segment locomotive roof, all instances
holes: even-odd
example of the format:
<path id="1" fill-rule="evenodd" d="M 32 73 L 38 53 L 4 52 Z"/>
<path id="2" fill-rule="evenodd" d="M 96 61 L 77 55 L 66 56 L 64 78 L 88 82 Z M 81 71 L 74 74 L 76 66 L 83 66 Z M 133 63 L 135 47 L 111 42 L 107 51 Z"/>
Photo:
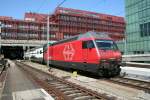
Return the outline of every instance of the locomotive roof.
<path id="1" fill-rule="evenodd" d="M 42 46 L 47 46 L 47 44 L 51 45 L 52 44 L 58 41 L 48 41 L 48 43 L 46 43 Z"/>
<path id="2" fill-rule="evenodd" d="M 78 37 L 78 40 L 84 38 L 100 38 L 111 39 L 107 33 L 105 32 L 95 32 L 91 31 L 84 34 L 80 34 Z"/>
<path id="3" fill-rule="evenodd" d="M 81 40 L 87 38 L 94 38 L 99 39 L 97 38 L 101 39 L 99 38 L 104 39 L 111 39 L 107 33 L 105 32 L 95 32 L 91 31 L 89 32 L 88 32 L 84 34 L 77 35 L 67 39 L 61 40 L 57 42 L 50 44 L 52 45 L 61 44 L 62 43 L 69 42 L 75 40 Z"/>

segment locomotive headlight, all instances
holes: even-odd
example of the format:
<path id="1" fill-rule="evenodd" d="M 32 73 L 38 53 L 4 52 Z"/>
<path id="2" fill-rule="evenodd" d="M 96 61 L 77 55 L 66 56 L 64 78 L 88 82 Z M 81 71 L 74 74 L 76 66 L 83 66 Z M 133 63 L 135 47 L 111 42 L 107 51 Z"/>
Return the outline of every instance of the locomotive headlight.
<path id="1" fill-rule="evenodd" d="M 116 60 L 121 61 L 122 61 L 122 57 L 120 57 Z"/>
<path id="2" fill-rule="evenodd" d="M 110 60 L 115 60 L 115 58 L 110 58 Z"/>
<path id="3" fill-rule="evenodd" d="M 105 62 L 107 61 L 103 59 L 102 61 L 101 59 L 101 62 Z"/>
<path id="4" fill-rule="evenodd" d="M 102 64 L 106 63 L 106 61 L 107 60 L 103 59 L 101 60 L 100 61 L 101 65 Z"/>

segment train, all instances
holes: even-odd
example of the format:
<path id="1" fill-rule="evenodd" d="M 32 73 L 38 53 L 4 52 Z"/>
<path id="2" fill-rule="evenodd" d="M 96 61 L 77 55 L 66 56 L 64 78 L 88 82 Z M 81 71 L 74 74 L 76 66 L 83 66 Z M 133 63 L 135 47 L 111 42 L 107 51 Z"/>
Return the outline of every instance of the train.
<path id="1" fill-rule="evenodd" d="M 43 64 L 47 64 L 46 63 L 43 57 L 45 57 L 43 55 L 44 51 L 43 53 L 44 48 L 47 48 L 47 44 L 44 44 L 44 45 L 36 47 L 37 48 L 33 48 L 29 50 L 29 49 L 25 52 L 24 57 L 25 60 L 31 60 L 31 61 Z M 49 44 L 51 44 L 57 41 L 49 41 Z"/>
<path id="2" fill-rule="evenodd" d="M 49 65 L 52 66 L 58 66 L 62 68 L 66 68 L 83 71 L 98 75 L 98 76 L 107 77 L 112 77 L 117 76 L 119 75 L 121 70 L 120 66 L 121 66 L 122 57 L 121 53 L 113 39 L 109 37 L 107 33 L 101 32 L 89 32 L 82 34 L 66 39 L 51 43 L 45 45 L 39 48 L 37 48 L 26 53 L 25 55 L 35 61 L 35 60 L 41 62 L 41 63 L 45 63 L 49 61 Z"/>

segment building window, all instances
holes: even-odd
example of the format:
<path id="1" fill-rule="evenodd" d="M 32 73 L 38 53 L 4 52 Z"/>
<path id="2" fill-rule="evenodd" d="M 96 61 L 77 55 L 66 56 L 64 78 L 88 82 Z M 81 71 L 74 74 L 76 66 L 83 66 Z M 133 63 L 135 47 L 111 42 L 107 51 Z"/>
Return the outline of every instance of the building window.
<path id="1" fill-rule="evenodd" d="M 140 31 L 141 37 L 143 37 L 150 36 L 150 22 L 147 23 L 141 24 L 140 25 Z"/>
<path id="2" fill-rule="evenodd" d="M 149 34 L 148 35 L 150 36 L 150 21 L 148 24 L 148 32 Z"/>
<path id="3" fill-rule="evenodd" d="M 133 51 L 134 54 L 144 54 L 144 51 Z"/>

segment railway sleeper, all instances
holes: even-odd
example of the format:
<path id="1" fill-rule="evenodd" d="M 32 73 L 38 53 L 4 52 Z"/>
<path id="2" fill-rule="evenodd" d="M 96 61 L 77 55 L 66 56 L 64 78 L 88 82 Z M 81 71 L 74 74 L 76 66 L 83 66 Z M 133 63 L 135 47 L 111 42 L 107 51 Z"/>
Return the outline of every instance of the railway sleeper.
<path id="1" fill-rule="evenodd" d="M 60 91 L 64 92 L 65 91 L 75 90 L 69 87 L 67 88 L 60 89 Z"/>
<path id="2" fill-rule="evenodd" d="M 72 98 L 84 96 L 86 96 L 82 93 L 73 93 L 68 95 L 66 95 Z"/>
<path id="3" fill-rule="evenodd" d="M 69 86 L 63 85 L 55 87 L 58 89 L 64 88 L 67 88 Z"/>
<path id="4" fill-rule="evenodd" d="M 143 86 L 146 87 L 150 89 L 150 86 L 148 85 Z"/>
<path id="5" fill-rule="evenodd" d="M 80 91 L 78 90 L 72 90 L 70 91 L 71 90 L 63 92 L 63 93 L 67 95 L 69 94 L 76 93 L 80 93 Z"/>
<path id="6" fill-rule="evenodd" d="M 92 96 L 83 95 L 85 96 L 80 96 L 73 99 L 74 100 L 90 100 L 96 98 Z"/>
<path id="7" fill-rule="evenodd" d="M 62 84 L 59 82 L 54 80 L 52 81 L 45 81 L 48 82 L 50 84 Z"/>
<path id="8" fill-rule="evenodd" d="M 58 89 L 65 88 L 67 88 L 67 86 L 61 85 L 49 85 L 51 86 Z"/>
<path id="9" fill-rule="evenodd" d="M 65 84 L 59 83 L 48 83 L 51 85 L 56 86 L 60 86 Z"/>
<path id="10" fill-rule="evenodd" d="M 46 79 L 45 80 L 45 81 L 50 82 L 56 81 L 52 78 L 48 78 Z"/>
<path id="11" fill-rule="evenodd" d="M 145 84 L 140 84 L 141 87 L 145 87 L 150 89 L 150 86 L 149 86 Z"/>
<path id="12" fill-rule="evenodd" d="M 134 83 L 130 81 L 119 81 L 123 83 L 130 84 L 139 85 L 139 83 Z"/>
<path id="13" fill-rule="evenodd" d="M 63 86 L 62 84 L 58 85 L 59 84 L 56 85 L 52 84 L 54 85 L 50 84 L 50 86 L 56 87 Z"/>

